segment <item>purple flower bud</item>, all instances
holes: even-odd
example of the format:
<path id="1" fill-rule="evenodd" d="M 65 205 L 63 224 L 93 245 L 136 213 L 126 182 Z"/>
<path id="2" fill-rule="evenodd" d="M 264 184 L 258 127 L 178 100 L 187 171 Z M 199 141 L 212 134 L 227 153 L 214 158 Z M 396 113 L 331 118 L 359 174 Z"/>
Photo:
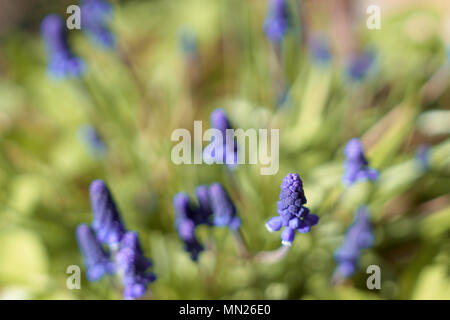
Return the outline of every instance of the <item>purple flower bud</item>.
<path id="1" fill-rule="evenodd" d="M 93 41 L 108 49 L 114 48 L 116 44 L 115 38 L 108 26 L 107 23 L 112 14 L 112 7 L 108 2 L 101 0 L 83 0 L 81 3 L 81 20 L 82 30 L 86 32 Z"/>
<path id="2" fill-rule="evenodd" d="M 227 143 L 227 136 L 226 129 L 233 129 L 226 114 L 223 109 L 215 109 L 211 114 L 210 120 L 212 127 L 219 130 L 222 134 L 222 141 L 216 143 L 215 137 L 211 142 L 203 151 L 203 158 L 211 162 L 221 163 L 225 163 L 230 170 L 236 168 L 238 161 L 238 157 L 237 140 L 233 135 L 232 139 L 233 143 Z"/>
<path id="3" fill-rule="evenodd" d="M 108 188 L 103 180 L 96 180 L 91 183 L 90 190 L 91 207 L 93 212 L 94 218 L 92 225 L 92 227 L 97 234 L 97 239 L 102 243 L 110 245 L 119 243 L 123 234 L 125 233 L 125 228 L 121 220 L 119 212 Z"/>
<path id="4" fill-rule="evenodd" d="M 86 224 L 82 224 L 77 227 L 76 232 L 76 236 L 79 248 L 82 254 L 85 266 L 87 270 L 87 277 L 89 281 L 96 281 L 102 278 L 106 274 L 112 274 L 114 271 L 114 267 L 109 258 L 109 256 L 103 249 L 101 245 L 97 240 L 94 233 L 90 227 Z"/>
<path id="5" fill-rule="evenodd" d="M 62 18 L 54 13 L 44 18 L 41 24 L 41 31 L 42 37 L 45 43 L 48 55 L 48 71 L 50 75 L 56 78 L 77 77 L 81 75 L 84 70 L 84 64 L 82 60 L 74 55 L 70 49 L 67 39 L 67 32 L 65 24 Z"/>
<path id="6" fill-rule="evenodd" d="M 279 215 L 272 218 L 266 223 L 266 227 L 270 232 L 277 231 L 284 227 L 281 235 L 282 243 L 285 245 L 290 245 L 295 237 L 292 235 L 292 240 L 289 242 L 292 233 L 296 230 L 300 233 L 305 233 L 310 231 L 311 227 L 317 224 L 319 220 L 319 216 L 310 213 L 308 208 L 304 207 L 304 205 L 307 201 L 304 194 L 302 181 L 298 175 L 299 174 L 291 173 L 286 175 L 281 184 L 281 190 L 277 204 L 277 211 Z"/>
<path id="7" fill-rule="evenodd" d="M 344 165 L 344 170 L 343 182 L 347 187 L 358 181 L 362 181 L 368 179 L 374 181 L 378 179 L 378 171 L 375 169 L 369 167 L 367 159 L 366 159 L 361 141 L 357 138 L 352 138 L 354 139 L 349 140 L 345 147 L 344 151 L 346 158 Z"/>
<path id="8" fill-rule="evenodd" d="M 235 219 L 236 217 L 236 209 L 233 203 L 225 190 L 222 185 L 218 183 L 215 183 L 210 186 L 209 190 L 211 207 L 213 212 L 213 222 L 215 226 L 228 226 L 234 230 L 238 229 L 240 225 L 240 221 Z"/>
<path id="9" fill-rule="evenodd" d="M 361 207 L 357 209 L 354 222 L 348 229 L 344 240 L 340 247 L 335 252 L 334 257 L 338 264 L 338 272 L 345 277 L 352 275 L 356 268 L 361 251 L 372 246 L 374 241 L 374 237 L 371 228 L 369 217 L 369 213 L 367 207 Z"/>
<path id="10" fill-rule="evenodd" d="M 121 274 L 124 288 L 124 292 L 123 294 L 125 299 L 135 299 L 144 295 L 149 284 L 155 280 L 156 276 L 152 273 L 148 272 L 148 268 L 152 265 L 151 261 L 144 256 L 140 245 L 138 236 L 136 232 L 128 232 L 124 234 L 120 243 L 119 250 L 116 255 L 116 263 L 118 272 Z"/>
<path id="11" fill-rule="evenodd" d="M 269 6 L 266 18 L 264 23 L 263 28 L 269 40 L 270 41 L 275 44 L 278 44 L 282 41 L 290 26 L 290 18 L 288 5 L 286 0 L 270 0 Z"/>

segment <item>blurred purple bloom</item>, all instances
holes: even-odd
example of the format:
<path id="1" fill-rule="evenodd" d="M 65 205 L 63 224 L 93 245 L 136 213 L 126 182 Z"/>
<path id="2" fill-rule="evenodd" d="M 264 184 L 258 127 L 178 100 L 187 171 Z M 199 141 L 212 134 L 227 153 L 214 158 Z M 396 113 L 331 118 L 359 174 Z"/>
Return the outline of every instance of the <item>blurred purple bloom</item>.
<path id="1" fill-rule="evenodd" d="M 122 278 L 122 282 L 124 287 L 124 291 L 123 293 L 124 299 L 136 299 L 144 295 L 146 292 L 148 285 L 156 279 L 156 276 L 147 270 L 152 266 L 151 261 L 144 256 L 140 245 L 138 236 L 136 232 L 126 232 L 123 236 L 120 243 L 119 250 L 116 255 L 116 263 L 117 269 Z"/>
<path id="2" fill-rule="evenodd" d="M 430 168 L 430 147 L 427 145 L 420 145 L 417 149 L 415 155 L 415 159 L 423 171 L 428 171 Z"/>
<path id="3" fill-rule="evenodd" d="M 185 250 L 190 253 L 192 260 L 196 261 L 200 252 L 203 251 L 203 247 L 198 241 L 195 234 L 195 230 L 198 225 L 207 223 L 211 212 L 205 211 L 199 207 L 195 207 L 191 202 L 188 195 L 185 193 L 177 193 L 173 199 L 173 204 L 176 215 L 176 228 L 180 237 L 183 241 Z M 202 202 L 205 201 L 202 197 Z M 210 199 L 205 199 L 207 202 Z"/>
<path id="4" fill-rule="evenodd" d="M 67 38 L 67 32 L 65 24 L 62 18 L 54 13 L 44 18 L 41 24 L 41 34 L 45 43 L 48 55 L 48 71 L 50 75 L 56 78 L 78 77 L 84 72 L 84 62 L 79 58 L 74 55 L 70 49 Z"/>
<path id="5" fill-rule="evenodd" d="M 270 0 L 269 6 L 263 28 L 268 38 L 271 42 L 275 44 L 279 44 L 283 39 L 290 26 L 290 22 L 289 9 L 286 0 Z"/>
<path id="6" fill-rule="evenodd" d="M 331 55 L 328 41 L 323 36 L 317 35 L 313 35 L 309 41 L 309 50 L 312 58 L 315 63 L 320 64 L 325 64 L 329 63 L 331 59 Z"/>
<path id="7" fill-rule="evenodd" d="M 240 226 L 241 221 L 240 220 L 236 213 L 236 208 L 223 187 L 220 183 L 213 183 L 209 188 L 210 201 L 211 207 L 213 214 L 213 224 L 216 226 L 226 226 L 233 230 L 237 230 Z"/>
<path id="8" fill-rule="evenodd" d="M 374 241 L 374 237 L 372 232 L 369 215 L 368 207 L 361 207 L 357 209 L 353 224 L 348 228 L 347 233 L 343 242 L 339 248 L 334 252 L 334 257 L 338 264 L 337 271 L 341 276 L 346 277 L 350 276 L 355 272 L 361 251 L 372 246 Z"/>
<path id="9" fill-rule="evenodd" d="M 319 220 L 318 216 L 310 213 L 308 208 L 304 207 L 307 201 L 303 189 L 302 181 L 297 173 L 289 173 L 284 178 L 281 185 L 281 190 L 277 204 L 277 211 L 279 215 L 268 220 L 265 227 L 271 232 L 278 231 L 284 227 L 284 229 L 281 234 L 282 244 L 287 246 L 291 245 L 295 237 L 295 231 L 302 233 L 306 233 L 310 231 L 311 227 L 317 224 Z"/>
<path id="10" fill-rule="evenodd" d="M 102 158 L 104 157 L 107 151 L 107 148 L 97 130 L 92 125 L 86 124 L 79 127 L 78 131 L 79 137 L 82 143 L 88 148 L 89 154 L 95 157 Z"/>
<path id="11" fill-rule="evenodd" d="M 374 55 L 372 51 L 367 50 L 363 52 L 350 58 L 347 68 L 347 74 L 351 80 L 358 81 L 362 80 L 365 76 L 373 64 L 375 59 Z"/>
<path id="12" fill-rule="evenodd" d="M 101 245 L 97 240 L 95 235 L 92 229 L 86 224 L 82 224 L 77 227 L 76 232 L 76 236 L 79 248 L 82 254 L 85 266 L 87 270 L 87 277 L 89 281 L 96 281 L 102 278 L 106 274 L 111 274 L 115 271 L 112 263 L 109 258 L 109 256 L 103 249 Z"/>
<path id="13" fill-rule="evenodd" d="M 349 186 L 358 181 L 363 181 L 368 179 L 374 181 L 378 179 L 378 171 L 375 169 L 369 167 L 367 159 L 366 159 L 361 141 L 357 138 L 352 138 L 354 139 L 349 140 L 345 147 L 344 151 L 346 158 L 344 165 L 345 173 L 344 171 L 343 181 L 346 186 Z"/>
<path id="14" fill-rule="evenodd" d="M 202 185 L 196 188 L 195 192 L 197 200 L 197 204 L 192 203 L 188 195 L 182 192 L 176 194 L 173 199 L 173 206 L 175 211 L 176 217 L 175 225 L 180 238 L 183 240 L 185 250 L 190 253 L 192 260 L 196 261 L 200 252 L 204 249 L 198 240 L 195 233 L 196 227 L 200 225 L 217 226 L 226 226 L 233 230 L 237 230 L 240 226 L 241 221 L 237 215 L 235 206 L 224 189 L 218 182 L 210 186 Z"/>
<path id="15" fill-rule="evenodd" d="M 82 30 L 86 32 L 95 42 L 108 49 L 114 48 L 116 44 L 115 37 L 108 27 L 107 23 L 112 14 L 112 7 L 108 2 L 101 0 L 83 0 L 81 3 L 81 22 Z"/>
<path id="16" fill-rule="evenodd" d="M 113 198 L 108 188 L 103 180 L 94 180 L 90 186 L 90 194 L 91 206 L 93 213 L 94 219 L 91 227 L 96 231 L 97 239 L 102 243 L 110 245 L 118 244 L 121 240 L 121 238 L 125 232 L 125 228 L 121 220 L 120 215 Z"/>
<path id="17" fill-rule="evenodd" d="M 237 143 L 236 139 L 233 134 L 229 137 L 232 139 L 233 143 L 227 144 L 227 134 L 226 130 L 232 128 L 228 118 L 224 110 L 219 108 L 214 110 L 211 114 L 210 120 L 212 127 L 219 130 L 222 134 L 222 141 L 216 142 L 214 137 L 209 145 L 204 148 L 203 153 L 203 158 L 211 162 L 221 163 L 225 163 L 230 170 L 236 168 L 238 160 L 237 159 L 238 156 Z"/>

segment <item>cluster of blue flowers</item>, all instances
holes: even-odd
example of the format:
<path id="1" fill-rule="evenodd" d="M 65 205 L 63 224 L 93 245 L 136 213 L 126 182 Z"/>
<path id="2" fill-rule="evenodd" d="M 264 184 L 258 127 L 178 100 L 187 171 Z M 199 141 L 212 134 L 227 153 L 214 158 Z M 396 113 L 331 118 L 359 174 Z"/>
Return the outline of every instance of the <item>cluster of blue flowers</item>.
<path id="1" fill-rule="evenodd" d="M 289 173 L 284 178 L 281 185 L 281 190 L 277 204 L 277 209 L 278 215 L 270 219 L 266 224 L 266 228 L 271 232 L 278 231 L 284 226 L 281 236 L 282 244 L 290 247 L 295 237 L 295 231 L 302 233 L 306 233 L 310 231 L 311 227 L 317 224 L 319 220 L 318 216 L 310 213 L 309 209 L 304 206 L 307 201 L 304 194 L 302 181 L 297 173 Z"/>
<path id="2" fill-rule="evenodd" d="M 358 259 L 362 250 L 371 247 L 374 241 L 374 238 L 371 227 L 369 213 L 367 207 L 361 207 L 357 209 L 353 224 L 348 228 L 345 239 L 339 248 L 335 252 L 334 257 L 338 264 L 337 269 L 338 274 L 344 277 L 350 277 L 355 271 L 358 263 Z"/>
<path id="3" fill-rule="evenodd" d="M 280 44 L 290 27 L 290 15 L 288 5 L 286 0 L 271 0 L 269 6 L 266 18 L 264 24 L 263 28 L 265 32 L 268 39 L 274 44 Z"/>
<path id="4" fill-rule="evenodd" d="M 86 69 L 84 61 L 73 53 L 69 45 L 67 29 L 64 20 L 58 14 L 50 14 L 44 18 L 41 24 L 41 34 L 46 46 L 48 57 L 48 72 L 50 76 L 59 79 L 81 76 Z M 108 2 L 101 0 L 84 0 L 80 2 L 81 16 L 81 29 L 92 39 L 105 48 L 110 49 L 115 47 L 115 40 L 114 36 L 107 26 L 107 21 L 112 13 L 112 7 Z"/>
<path id="5" fill-rule="evenodd" d="M 238 230 L 240 226 L 241 222 L 240 218 L 236 215 L 236 208 L 223 186 L 219 183 L 215 183 L 210 186 L 202 185 L 196 188 L 195 193 L 197 201 L 195 205 L 186 193 L 179 193 L 174 196 L 173 200 L 173 204 L 176 215 L 176 228 L 180 237 L 184 242 L 184 249 L 189 252 L 192 260 L 196 261 L 200 252 L 204 249 L 197 239 L 195 232 L 197 226 L 202 225 L 215 226 L 219 227 L 223 226 L 228 227 L 233 230 Z"/>
<path id="6" fill-rule="evenodd" d="M 238 164 L 238 148 L 236 139 L 230 130 L 227 134 L 227 129 L 233 129 L 226 113 L 223 109 L 218 108 L 213 111 L 210 116 L 211 126 L 221 132 L 222 136 L 222 141 L 216 141 L 214 136 L 211 142 L 203 151 L 203 159 L 209 163 L 225 163 L 229 169 L 235 169 Z M 233 140 L 233 143 L 229 142 Z"/>
<path id="7" fill-rule="evenodd" d="M 357 138 L 352 138 L 346 145 L 344 151 L 346 158 L 344 165 L 345 173 L 344 171 L 343 182 L 347 186 L 351 185 L 358 181 L 362 181 L 368 179 L 374 181 L 378 179 L 378 171 L 375 169 L 369 167 L 369 164 L 364 154 L 363 147 L 361 141 Z"/>
<path id="8" fill-rule="evenodd" d="M 93 214 L 93 221 L 91 225 L 81 224 L 76 231 L 76 235 L 79 246 L 83 256 L 85 266 L 87 270 L 87 278 L 91 281 L 96 281 L 102 278 L 106 274 L 111 274 L 115 273 L 120 274 L 124 288 L 123 295 L 125 299 L 135 299 L 144 295 L 149 284 L 156 279 L 155 275 L 147 270 L 153 265 L 150 260 L 144 256 L 139 241 L 137 233 L 133 231 L 127 231 L 121 219 L 119 211 L 111 194 L 104 181 L 100 180 L 96 180 L 91 183 L 90 190 L 90 194 L 91 206 Z"/>

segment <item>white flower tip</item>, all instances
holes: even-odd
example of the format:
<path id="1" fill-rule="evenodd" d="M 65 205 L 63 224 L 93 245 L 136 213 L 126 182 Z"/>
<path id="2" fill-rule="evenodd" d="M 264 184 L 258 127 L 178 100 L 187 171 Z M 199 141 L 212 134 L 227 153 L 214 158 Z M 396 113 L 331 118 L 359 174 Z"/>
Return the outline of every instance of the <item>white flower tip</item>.
<path id="1" fill-rule="evenodd" d="M 292 243 L 293 242 L 287 241 L 282 241 L 282 245 L 286 246 L 291 247 Z"/>
<path id="2" fill-rule="evenodd" d="M 274 230 L 270 227 L 268 223 L 266 223 L 265 226 L 268 231 L 272 233 L 272 232 L 276 231 Z"/>

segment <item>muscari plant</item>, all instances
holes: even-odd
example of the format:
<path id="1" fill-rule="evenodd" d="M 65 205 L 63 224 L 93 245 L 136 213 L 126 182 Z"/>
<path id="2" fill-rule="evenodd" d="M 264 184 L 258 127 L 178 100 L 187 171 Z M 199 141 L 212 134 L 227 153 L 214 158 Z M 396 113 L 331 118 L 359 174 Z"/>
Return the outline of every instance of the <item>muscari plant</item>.
<path id="1" fill-rule="evenodd" d="M 366 77 L 374 62 L 374 53 L 365 51 L 338 65 L 348 77 L 334 77 L 338 60 L 327 37 L 310 35 L 306 48 L 298 48 L 297 54 L 306 60 L 299 65 L 298 77 L 281 85 L 289 92 L 289 103 L 279 111 L 269 98 L 278 90 L 266 82 L 262 75 L 268 74 L 270 49 L 281 50 L 297 34 L 289 33 L 296 18 L 293 13 L 295 1 L 267 1 L 266 21 L 262 15 L 247 35 L 252 41 L 238 42 L 251 64 L 234 51 L 237 45 L 230 35 L 219 35 L 224 46 L 228 45 L 232 66 L 228 65 L 228 81 L 242 89 L 255 85 L 255 92 L 245 97 L 246 103 L 226 99 L 212 100 L 220 73 L 215 67 L 220 59 L 210 59 L 218 53 L 208 47 L 208 36 L 196 31 L 195 46 L 192 39 L 185 40 L 182 50 L 186 58 L 204 59 L 201 64 L 193 64 L 201 76 L 209 75 L 208 81 L 194 87 L 198 95 L 189 114 L 182 107 L 190 97 L 182 94 L 177 102 L 159 106 L 166 94 L 176 100 L 180 85 L 170 72 L 156 68 L 149 73 L 148 92 L 156 92 L 151 101 L 153 122 L 147 128 L 136 125 L 129 120 L 139 112 L 134 106 L 133 78 L 123 74 L 130 65 L 119 66 L 121 61 L 113 58 L 116 50 L 95 51 L 72 40 L 88 39 L 107 49 L 117 48 L 135 35 L 112 34 L 109 24 L 114 22 L 111 7 L 103 1 L 80 1 L 82 9 L 92 6 L 82 20 L 82 33 L 67 31 L 62 18 L 52 15 L 42 20 L 42 35 L 47 51 L 49 74 L 61 79 L 74 78 L 87 82 L 93 91 L 81 91 L 88 99 L 76 100 L 80 115 L 73 123 L 63 122 L 60 129 L 67 125 L 78 132 L 78 137 L 96 161 L 91 163 L 79 155 L 88 165 L 78 170 L 70 169 L 67 160 L 75 151 L 57 150 L 45 162 L 65 157 L 61 167 L 56 166 L 50 180 L 58 186 L 57 199 L 73 190 L 74 201 L 84 201 L 80 194 L 87 193 L 87 183 L 105 174 L 125 210 L 119 211 L 105 182 L 94 180 L 90 187 L 92 223 L 77 215 L 76 237 L 85 266 L 91 296 L 112 297 L 100 289 L 112 290 L 110 284 L 101 279 L 108 278 L 126 299 L 144 298 L 151 291 L 158 297 L 303 297 L 306 293 L 314 297 L 330 297 L 327 292 L 339 292 L 343 288 L 330 289 L 316 280 L 318 275 L 327 279 L 339 276 L 347 288 L 359 282 L 358 273 L 370 258 L 390 270 L 384 251 L 399 240 L 390 232 L 396 222 L 408 224 L 410 216 L 390 217 L 390 204 L 414 192 L 426 197 L 424 189 L 432 195 L 438 194 L 431 183 L 435 172 L 445 172 L 449 149 L 447 140 L 412 152 L 404 151 L 419 113 L 420 90 L 411 90 L 403 97 L 402 81 L 383 74 L 379 80 Z M 280 149 L 281 163 L 279 175 L 267 179 L 256 176 L 250 166 L 236 164 L 238 146 L 228 147 L 225 139 L 203 147 L 204 155 L 214 160 L 226 160 L 227 153 L 233 161 L 219 166 L 171 167 L 164 144 L 168 134 L 162 126 L 183 126 L 170 121 L 177 116 L 203 116 L 211 105 L 221 105 L 210 116 L 210 126 L 223 132 L 234 127 L 270 126 L 282 128 Z M 425 238 L 428 247 L 438 250 L 443 233 L 437 227 L 433 232 L 405 229 L 408 243 Z M 446 215 L 436 203 L 428 217 L 411 218 L 419 228 L 435 225 L 433 214 L 443 221 Z M 381 84 L 393 89 L 387 104 L 365 109 L 361 105 L 377 99 Z M 156 212 L 150 210 L 145 195 L 151 188 L 159 197 Z M 147 48 L 156 48 L 154 40 L 176 45 L 178 39 L 155 34 Z M 228 248 L 229 237 L 246 248 L 246 254 L 238 255 Z M 66 100 L 70 102 L 69 88 L 75 83 L 62 81 L 56 84 Z M 69 200 L 63 203 L 59 199 L 49 211 L 61 211 L 60 206 L 80 207 Z M 239 273 L 242 287 L 227 280 Z M 353 115 L 357 120 L 350 125 L 339 120 Z M 170 22 L 160 20 L 149 9 L 149 13 L 162 27 Z M 150 257 L 154 260 L 158 281 L 151 269 Z M 143 61 L 144 53 L 136 52 L 135 61 Z M 280 232 L 282 238 L 267 233 L 264 226 L 271 232 Z M 104 69 L 103 59 L 115 62 Z M 408 296 L 413 294 L 402 286 L 402 295 Z M 354 82 L 359 86 L 348 88 L 345 81 Z M 71 219 L 66 228 L 73 231 L 75 225 Z M 159 51 L 152 61 L 159 61 L 162 55 Z M 42 103 L 42 96 L 34 96 L 37 104 Z M 92 108 L 83 109 L 86 102 L 92 102 Z M 285 130 L 296 133 L 286 139 Z M 415 263 L 422 263 L 428 258 L 421 256 Z M 168 88 L 163 85 L 171 81 L 177 83 Z M 393 271 L 382 275 L 394 279 Z M 98 69 L 107 75 L 107 81 L 98 73 Z M 291 58 L 288 51 L 278 57 Z M 310 54 L 306 57 L 301 56 L 302 49 Z M 315 127 L 303 119 L 319 123 Z M 398 101 L 400 106 L 391 106 L 392 101 Z M 152 91 L 155 83 L 163 86 Z M 106 88 L 114 80 L 116 87 Z M 416 61 L 426 60 L 417 54 Z M 384 48 L 375 46 L 377 54 Z M 357 100 L 362 91 L 365 99 Z M 162 61 L 162 69 L 170 67 Z M 48 175 L 54 170 L 42 170 Z M 93 66 L 100 61 L 100 69 Z M 282 62 L 290 67 L 288 59 Z"/>

